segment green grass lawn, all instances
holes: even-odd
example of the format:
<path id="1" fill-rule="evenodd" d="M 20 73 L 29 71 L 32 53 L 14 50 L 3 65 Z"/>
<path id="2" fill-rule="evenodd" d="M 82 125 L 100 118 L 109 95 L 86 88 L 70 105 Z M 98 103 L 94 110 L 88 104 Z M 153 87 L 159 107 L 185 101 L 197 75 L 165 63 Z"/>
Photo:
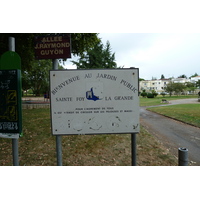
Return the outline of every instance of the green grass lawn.
<path id="1" fill-rule="evenodd" d="M 200 104 L 182 104 L 178 105 L 174 105 L 161 107 L 156 107 L 148 108 L 147 110 L 153 111 L 160 114 L 170 117 L 171 117 L 178 120 L 194 125 L 200 127 Z"/>
<path id="2" fill-rule="evenodd" d="M 126 166 L 131 165 L 131 138 L 130 134 L 111 134 L 109 135 L 74 135 L 62 136 L 63 161 L 63 165 L 68 166 L 99 166 L 103 165 L 108 166 Z M 51 134 L 50 109 L 25 109 L 23 112 L 23 130 L 24 136 L 19 139 L 19 162 L 21 166 L 52 166 L 56 165 L 56 137 Z M 178 164 L 176 158 L 169 153 L 167 149 L 163 147 L 161 143 L 154 138 L 151 133 L 150 133 L 141 126 L 141 130 L 139 134 L 137 134 L 137 165 L 142 166 L 167 166 L 172 165 L 174 166 Z M 189 105 L 177 105 L 164 107 L 148 108 L 152 110 L 178 119 L 196 125 L 200 127 L 200 104 L 191 104 Z M 12 165 L 12 146 L 11 139 L 0 138 L 0 166 L 7 166 Z M 158 105 L 164 97 L 157 97 L 153 99 L 140 98 L 140 105 L 143 106 Z M 196 96 L 191 96 L 186 96 L 165 97 L 168 101 L 183 98 L 196 98 Z"/>
<path id="3" fill-rule="evenodd" d="M 106 134 L 104 135 L 74 135 L 62 136 L 62 142 L 63 164 L 65 166 L 131 166 L 131 134 Z M 50 109 L 23 109 L 23 130 L 24 136 L 19 139 L 19 162 L 20 166 L 54 166 L 57 164 L 56 155 L 56 137 L 51 135 L 50 114 Z M 142 127 L 141 130 L 137 137 L 137 165 L 142 166 L 162 166 L 177 165 L 178 163 L 175 157 L 170 154 L 167 149 L 162 146 L 151 134 Z M 0 138 L 0 166 L 8 166 L 12 165 L 12 146 L 11 139 Z"/>
<path id="4" fill-rule="evenodd" d="M 174 96 L 170 96 L 172 97 L 168 96 L 163 97 L 160 95 L 154 98 L 146 98 L 140 97 L 140 106 L 150 106 L 159 105 L 163 105 L 163 103 L 161 103 L 162 99 L 166 99 L 167 101 L 181 99 L 193 98 L 197 98 L 197 95 L 188 95 Z"/>

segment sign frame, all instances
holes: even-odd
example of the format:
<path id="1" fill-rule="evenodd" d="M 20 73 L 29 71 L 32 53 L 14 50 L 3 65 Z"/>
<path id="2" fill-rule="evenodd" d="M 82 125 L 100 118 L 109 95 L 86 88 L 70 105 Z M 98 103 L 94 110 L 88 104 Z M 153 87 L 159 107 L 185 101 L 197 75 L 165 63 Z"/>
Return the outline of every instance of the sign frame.
<path id="1" fill-rule="evenodd" d="M 97 134 L 116 134 L 139 133 L 140 129 L 139 118 L 139 68 L 125 68 L 121 69 L 101 69 L 79 70 L 50 70 L 50 87 L 51 117 L 52 135 L 66 135 Z M 77 95 L 81 90 L 82 94 L 78 96 Z M 115 86 L 119 91 L 113 90 Z M 59 129 L 61 126 L 63 130 Z M 120 105 L 120 108 L 116 107 Z"/>

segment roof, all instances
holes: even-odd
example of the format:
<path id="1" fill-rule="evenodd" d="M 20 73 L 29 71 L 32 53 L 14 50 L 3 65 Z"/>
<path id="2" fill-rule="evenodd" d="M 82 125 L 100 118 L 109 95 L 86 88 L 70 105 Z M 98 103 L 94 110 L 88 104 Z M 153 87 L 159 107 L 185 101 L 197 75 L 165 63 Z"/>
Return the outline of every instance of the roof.
<path id="1" fill-rule="evenodd" d="M 190 77 L 193 78 L 200 78 L 200 76 L 196 76 L 194 77 Z"/>

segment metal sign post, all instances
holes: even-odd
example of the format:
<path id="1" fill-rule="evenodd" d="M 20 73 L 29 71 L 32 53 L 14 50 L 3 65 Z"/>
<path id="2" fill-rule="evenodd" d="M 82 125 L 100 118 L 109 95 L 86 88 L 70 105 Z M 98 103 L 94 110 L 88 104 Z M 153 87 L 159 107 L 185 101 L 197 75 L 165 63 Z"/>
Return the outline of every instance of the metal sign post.
<path id="1" fill-rule="evenodd" d="M 19 160 L 18 145 L 18 139 L 12 139 L 12 147 L 13 161 L 13 165 L 15 166 L 19 166 Z M 15 51 L 15 38 L 10 37 L 9 40 L 9 51 Z"/>
<path id="2" fill-rule="evenodd" d="M 62 166 L 62 139 L 60 135 L 57 135 L 56 138 L 56 146 L 57 160 L 57 166 Z M 58 59 L 54 59 L 52 60 L 53 64 L 53 70 L 58 70 Z"/>
<path id="3" fill-rule="evenodd" d="M 12 139 L 12 148 L 13 162 L 13 166 L 19 166 L 19 158 L 18 143 L 18 139 Z"/>
<path id="4" fill-rule="evenodd" d="M 136 162 L 136 152 L 137 154 L 136 149 L 136 133 L 132 133 L 131 136 L 131 148 L 132 162 L 132 166 L 136 166 L 137 165 Z"/>

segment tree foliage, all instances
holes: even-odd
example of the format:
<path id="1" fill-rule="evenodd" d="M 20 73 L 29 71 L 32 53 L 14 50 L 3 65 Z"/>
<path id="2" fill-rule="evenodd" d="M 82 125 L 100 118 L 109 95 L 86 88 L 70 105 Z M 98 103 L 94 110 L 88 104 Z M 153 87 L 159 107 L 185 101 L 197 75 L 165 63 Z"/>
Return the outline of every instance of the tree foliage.
<path id="1" fill-rule="evenodd" d="M 196 88 L 195 85 L 195 83 L 187 82 L 185 84 L 185 89 L 189 92 L 194 92 Z"/>
<path id="2" fill-rule="evenodd" d="M 48 33 L 0 33 L 0 55 L 7 51 L 8 51 L 8 37 L 15 37 L 15 51 L 19 54 L 21 58 L 22 72 L 22 86 L 23 90 L 33 89 L 34 94 L 38 95 L 44 92 L 48 92 L 49 82 L 49 70 L 52 69 L 52 60 L 35 60 L 34 44 L 35 36 L 50 35 L 56 35 L 56 33 L 52 34 Z M 96 43 L 99 43 L 100 40 L 97 33 L 71 33 L 71 44 L 72 48 L 71 51 L 72 55 L 79 56 L 83 55 L 84 53 L 88 51 L 95 46 Z"/>
<path id="3" fill-rule="evenodd" d="M 154 94 L 152 93 L 147 93 L 147 98 L 154 98 Z"/>
<path id="4" fill-rule="evenodd" d="M 179 76 L 177 77 L 179 78 L 186 78 L 188 77 L 184 74 Z"/>
<path id="5" fill-rule="evenodd" d="M 84 52 L 87 52 L 92 48 L 98 43 L 101 41 L 98 37 L 98 34 L 94 33 L 73 33 L 71 34 L 72 50 L 72 54 L 75 56 L 83 56 Z"/>
<path id="6" fill-rule="evenodd" d="M 14 37 L 15 39 L 15 51 L 20 55 L 21 59 L 22 71 L 31 68 L 31 61 L 35 60 L 34 59 L 34 38 L 35 34 L 31 33 L 1 33 L 0 36 L 0 55 L 7 51 L 8 51 L 8 38 L 10 37 Z"/>
<path id="7" fill-rule="evenodd" d="M 168 83 L 165 89 L 165 91 L 169 93 L 170 95 L 171 96 L 173 92 L 178 95 L 179 94 L 184 91 L 185 87 L 186 88 L 185 84 L 179 83 L 175 83 L 171 81 L 171 82 Z"/>
<path id="8" fill-rule="evenodd" d="M 196 83 L 196 87 L 200 89 L 200 81 L 199 79 Z"/>
<path id="9" fill-rule="evenodd" d="M 116 62 L 115 61 L 115 54 L 111 52 L 111 47 L 109 42 L 107 41 L 105 48 L 101 41 L 98 43 L 86 53 L 82 55 L 78 61 L 79 62 L 73 61 L 72 62 L 73 64 L 77 66 L 78 69 L 85 69 L 94 68 L 92 69 L 99 68 L 116 68 L 117 66 Z"/>
<path id="10" fill-rule="evenodd" d="M 31 70 L 27 71 L 24 71 L 22 74 L 22 89 L 25 90 L 32 89 L 34 95 L 38 96 L 43 93 L 48 92 L 49 88 L 49 70 L 53 69 L 52 68 L 52 61 L 50 60 L 36 60 L 31 62 L 31 66 L 32 66 Z M 59 65 L 58 69 L 63 69 L 63 67 Z"/>
<path id="11" fill-rule="evenodd" d="M 165 79 L 165 77 L 162 73 L 161 78 L 161 79 Z"/>
<path id="12" fill-rule="evenodd" d="M 190 76 L 190 78 L 193 77 L 199 76 L 198 75 L 196 72 L 194 75 Z"/>
<path id="13" fill-rule="evenodd" d="M 146 97 L 147 95 L 147 94 L 146 90 L 143 90 L 141 94 L 142 97 Z"/>
<path id="14" fill-rule="evenodd" d="M 0 36 L 0 55 L 7 51 L 8 51 L 8 38 L 10 37 L 14 37 L 15 39 L 15 51 L 20 55 L 22 64 L 22 71 L 27 71 L 31 69 L 32 67 L 32 63 L 35 59 L 34 44 L 34 40 L 35 36 L 46 35 L 50 35 L 50 33 L 1 33 Z M 91 49 L 94 45 L 100 41 L 100 40 L 97 33 L 71 33 L 72 53 L 73 55 L 77 55 L 79 56 L 83 55 L 84 52 L 86 52 Z"/>

